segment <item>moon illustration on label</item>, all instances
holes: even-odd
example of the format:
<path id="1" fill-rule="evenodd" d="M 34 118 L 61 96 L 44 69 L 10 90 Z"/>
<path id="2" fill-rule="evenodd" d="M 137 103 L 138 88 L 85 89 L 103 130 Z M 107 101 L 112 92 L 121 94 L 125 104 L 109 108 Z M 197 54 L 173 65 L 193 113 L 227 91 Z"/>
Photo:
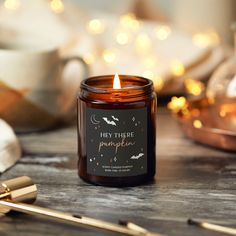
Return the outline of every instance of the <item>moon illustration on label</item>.
<path id="1" fill-rule="evenodd" d="M 92 114 L 90 118 L 91 123 L 95 125 L 99 124 L 101 122 L 97 120 L 96 121 L 95 114 Z"/>

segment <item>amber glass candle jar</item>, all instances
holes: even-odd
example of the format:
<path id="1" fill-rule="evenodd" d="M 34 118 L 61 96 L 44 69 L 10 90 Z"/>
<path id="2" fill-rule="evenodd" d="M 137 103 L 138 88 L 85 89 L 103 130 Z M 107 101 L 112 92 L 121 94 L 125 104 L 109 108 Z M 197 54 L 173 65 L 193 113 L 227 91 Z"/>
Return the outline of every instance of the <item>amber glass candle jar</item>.
<path id="1" fill-rule="evenodd" d="M 114 186 L 133 186 L 142 184 L 153 179 L 155 171 L 156 130 L 156 96 L 154 92 L 152 81 L 141 77 L 135 76 L 120 75 L 120 80 L 121 88 L 114 89 L 113 86 L 114 75 L 108 76 L 101 76 L 89 78 L 81 82 L 81 90 L 78 99 L 78 153 L 79 157 L 78 164 L 78 173 L 81 178 L 87 182 L 99 185 Z"/>

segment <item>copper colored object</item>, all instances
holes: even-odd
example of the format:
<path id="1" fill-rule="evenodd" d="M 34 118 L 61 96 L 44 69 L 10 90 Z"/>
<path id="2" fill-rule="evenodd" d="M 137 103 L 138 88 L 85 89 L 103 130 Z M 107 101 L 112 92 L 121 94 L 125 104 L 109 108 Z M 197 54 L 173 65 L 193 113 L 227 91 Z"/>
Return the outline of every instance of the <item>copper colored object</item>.
<path id="1" fill-rule="evenodd" d="M 224 120 L 222 119 L 223 122 L 219 122 L 219 117 L 218 119 L 213 111 L 218 110 L 217 105 L 213 105 L 209 104 L 208 99 L 204 97 L 197 100 L 187 101 L 186 105 L 176 113 L 176 117 L 182 129 L 187 136 L 192 139 L 198 142 L 217 148 L 229 151 L 236 151 L 236 132 L 232 130 L 228 129 L 223 129 L 224 125 Z M 228 116 L 226 120 L 233 120 L 236 116 L 232 111 Z"/>

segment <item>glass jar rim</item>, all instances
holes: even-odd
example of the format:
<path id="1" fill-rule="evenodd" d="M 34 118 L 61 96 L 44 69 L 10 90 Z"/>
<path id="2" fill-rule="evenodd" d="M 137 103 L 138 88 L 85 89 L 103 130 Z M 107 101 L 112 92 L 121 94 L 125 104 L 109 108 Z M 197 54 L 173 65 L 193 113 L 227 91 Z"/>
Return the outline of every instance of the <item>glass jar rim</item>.
<path id="1" fill-rule="evenodd" d="M 120 74 L 119 77 L 121 81 L 122 84 L 125 84 L 125 82 L 130 82 L 130 86 L 124 86 L 119 89 L 114 89 L 112 85 L 113 83 L 114 75 L 106 75 L 90 77 L 86 79 L 84 79 L 81 83 L 80 88 L 89 92 L 103 94 L 117 93 L 125 91 L 133 92 L 137 92 L 139 91 L 143 93 L 148 93 L 153 91 L 153 81 L 149 79 L 139 76 L 128 75 L 124 75 Z M 109 87 L 97 86 L 95 85 L 99 85 L 102 81 L 107 82 L 104 84 L 110 85 Z"/>

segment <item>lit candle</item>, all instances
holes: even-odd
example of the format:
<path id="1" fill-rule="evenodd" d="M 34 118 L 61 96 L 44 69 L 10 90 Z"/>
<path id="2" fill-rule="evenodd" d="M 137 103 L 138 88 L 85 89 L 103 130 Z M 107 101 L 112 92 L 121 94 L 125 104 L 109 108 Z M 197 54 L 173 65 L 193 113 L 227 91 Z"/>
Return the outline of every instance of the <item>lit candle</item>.
<path id="1" fill-rule="evenodd" d="M 79 152 L 78 171 L 81 178 L 88 182 L 100 185 L 119 186 L 134 186 L 152 180 L 155 174 L 155 169 L 156 117 L 156 95 L 154 92 L 152 81 L 139 76 L 117 75 L 113 76 L 102 76 L 92 77 L 82 81 L 80 94 L 78 100 L 78 142 Z"/>

